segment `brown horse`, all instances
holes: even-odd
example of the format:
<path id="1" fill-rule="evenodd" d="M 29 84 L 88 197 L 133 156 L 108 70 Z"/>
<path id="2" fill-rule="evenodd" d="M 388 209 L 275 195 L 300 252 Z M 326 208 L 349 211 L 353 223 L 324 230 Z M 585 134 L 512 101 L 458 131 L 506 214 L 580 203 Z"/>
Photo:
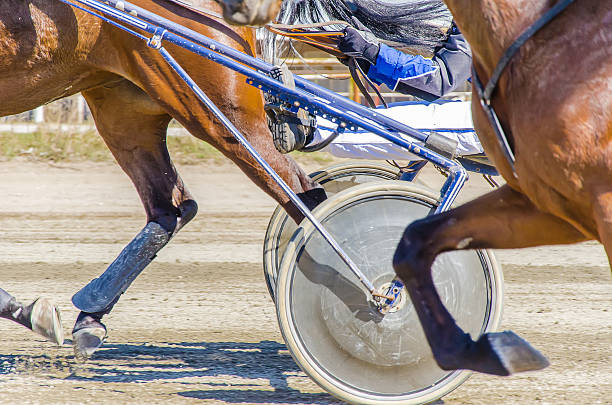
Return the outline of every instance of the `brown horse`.
<path id="1" fill-rule="evenodd" d="M 474 93 L 473 98 L 474 125 L 487 153 L 507 182 L 504 186 L 456 209 L 415 222 L 408 227 L 396 251 L 393 265 L 399 277 L 405 282 L 437 362 L 444 369 L 467 369 L 501 375 L 545 367 L 548 362 L 520 338 L 510 332 L 487 334 L 474 341 L 460 329 L 442 304 L 432 281 L 431 265 L 438 254 L 451 250 L 521 248 L 542 245 L 566 244 L 595 239 L 601 242 L 612 262 L 612 50 L 612 2 L 597 0 L 582 0 L 573 4 L 527 41 L 505 70 L 492 101 L 516 158 L 514 174 Z M 503 53 L 521 33 L 557 2 L 548 0 L 445 0 L 473 49 L 475 70 L 485 84 Z"/>
<path id="2" fill-rule="evenodd" d="M 255 161 L 220 124 L 155 50 L 149 48 L 145 42 L 89 14 L 56 1 L 42 0 L 6 0 L 0 10 L 0 116 L 22 112 L 59 98 L 81 92 L 91 109 L 98 131 L 121 167 L 133 181 L 147 214 L 147 225 L 126 247 L 100 278 L 93 281 L 73 297 L 73 302 L 81 311 L 73 332 L 76 356 L 88 357 L 102 342 L 107 331 L 100 318 L 109 311 L 122 293 L 162 247 L 196 214 L 197 206 L 173 165 L 166 146 L 167 127 L 173 117 L 191 133 L 214 146 L 240 167 L 247 176 L 288 210 L 298 223 L 303 217 L 282 191 Z M 168 50 L 284 180 L 311 207 L 325 198 L 324 192 L 288 157 L 276 151 L 267 127 L 261 93 L 234 72 L 168 43 Z M 134 0 L 135 4 L 248 54 L 255 54 L 253 29 L 230 27 L 223 21 L 201 15 L 165 0 Z M 194 2 L 200 8 L 220 12 L 220 7 L 211 0 Z"/>

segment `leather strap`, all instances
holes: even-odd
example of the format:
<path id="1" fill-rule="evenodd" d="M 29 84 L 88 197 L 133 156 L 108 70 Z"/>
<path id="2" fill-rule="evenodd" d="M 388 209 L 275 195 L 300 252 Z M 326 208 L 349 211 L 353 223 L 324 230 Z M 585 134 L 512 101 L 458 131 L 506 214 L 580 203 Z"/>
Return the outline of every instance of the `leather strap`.
<path id="1" fill-rule="evenodd" d="M 354 57 L 349 57 L 348 63 L 349 71 L 358 88 L 364 96 L 369 106 L 373 108 L 377 108 L 365 85 L 362 80 L 362 77 L 369 86 L 373 89 L 377 96 L 381 104 L 386 108 L 388 108 L 388 106 L 382 95 L 378 89 L 367 76 L 363 71 L 361 67 Z"/>

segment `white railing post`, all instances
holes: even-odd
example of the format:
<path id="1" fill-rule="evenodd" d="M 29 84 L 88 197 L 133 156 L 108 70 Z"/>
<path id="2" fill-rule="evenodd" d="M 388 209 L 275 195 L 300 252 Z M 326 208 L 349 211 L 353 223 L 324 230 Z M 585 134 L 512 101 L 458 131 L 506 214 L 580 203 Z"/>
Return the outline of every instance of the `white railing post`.
<path id="1" fill-rule="evenodd" d="M 40 123 L 44 122 L 44 106 L 39 106 L 33 110 L 33 118 L 35 123 Z"/>

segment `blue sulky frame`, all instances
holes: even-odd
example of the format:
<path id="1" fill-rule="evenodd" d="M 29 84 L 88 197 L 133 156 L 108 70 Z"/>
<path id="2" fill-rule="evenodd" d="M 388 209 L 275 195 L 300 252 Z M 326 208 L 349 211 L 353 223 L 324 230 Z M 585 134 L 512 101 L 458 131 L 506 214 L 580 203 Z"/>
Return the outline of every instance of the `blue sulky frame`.
<path id="1" fill-rule="evenodd" d="M 394 300 L 377 292 L 372 284 L 290 188 L 249 143 L 246 139 L 175 60 L 162 45 L 165 40 L 244 75 L 247 83 L 274 95 L 291 104 L 295 109 L 302 108 L 312 113 L 329 119 L 338 125 L 338 131 L 361 128 L 380 136 L 433 163 L 446 171 L 449 175 L 441 190 L 440 203 L 435 213 L 448 210 L 468 178 L 466 169 L 458 162 L 401 137 L 400 134 L 405 134 L 422 143 L 427 141 L 428 135 L 383 115 L 302 78 L 295 76 L 295 88 L 289 88 L 269 75 L 275 66 L 264 61 L 250 56 L 139 7 L 121 0 L 59 0 L 64 3 L 89 13 L 147 42 L 148 46 L 157 50 L 168 63 L 238 141 L 279 185 L 291 200 L 320 233 L 370 292 L 375 301 L 387 307 Z M 498 174 L 488 166 L 476 164 L 470 170 L 492 175 Z M 150 37 L 139 33 L 136 29 L 149 33 Z M 402 287 L 398 280 L 397 286 Z"/>

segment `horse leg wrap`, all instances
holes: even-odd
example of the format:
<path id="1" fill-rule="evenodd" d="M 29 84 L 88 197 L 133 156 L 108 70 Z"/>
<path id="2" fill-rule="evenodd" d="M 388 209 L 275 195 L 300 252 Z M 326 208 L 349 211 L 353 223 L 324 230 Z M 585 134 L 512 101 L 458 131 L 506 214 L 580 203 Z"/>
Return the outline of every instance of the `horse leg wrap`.
<path id="1" fill-rule="evenodd" d="M 155 222 L 149 222 L 143 229 L 123 250 L 120 254 L 101 276 L 91 281 L 72 297 L 73 304 L 83 312 L 92 313 L 105 312 L 116 302 L 119 297 L 150 262 L 154 259 L 156 254 L 169 241 L 169 234 L 162 226 Z"/>

